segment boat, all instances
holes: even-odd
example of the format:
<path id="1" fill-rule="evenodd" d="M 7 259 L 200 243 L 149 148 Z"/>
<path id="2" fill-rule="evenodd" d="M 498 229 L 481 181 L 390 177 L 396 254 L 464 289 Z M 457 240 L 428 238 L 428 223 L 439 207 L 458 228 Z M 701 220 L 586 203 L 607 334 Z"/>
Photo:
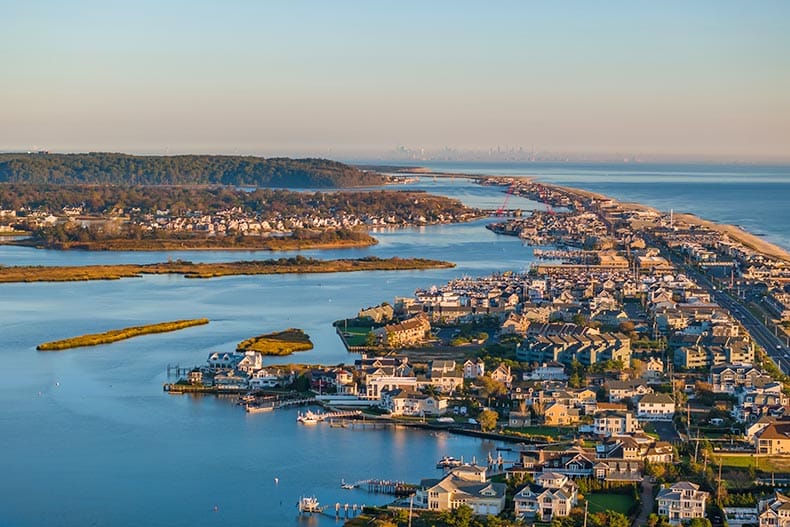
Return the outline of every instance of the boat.
<path id="1" fill-rule="evenodd" d="M 341 481 L 341 485 L 340 485 L 342 489 L 351 490 L 355 489 L 356 487 L 356 485 L 351 483 L 346 483 L 344 479 L 342 480 Z"/>
<path id="2" fill-rule="evenodd" d="M 246 404 L 245 407 L 247 413 L 258 413 L 269 412 L 274 410 L 274 406 L 263 406 L 250 404 Z"/>
<path id="3" fill-rule="evenodd" d="M 311 425 L 316 424 L 320 421 L 320 416 L 308 410 L 308 411 L 303 414 L 298 414 L 297 418 L 297 422 L 307 425 Z"/>
<path id="4" fill-rule="evenodd" d="M 463 464 L 462 461 L 450 456 L 445 456 L 437 463 L 436 468 L 439 469 L 443 469 L 457 467 Z"/>
<path id="5" fill-rule="evenodd" d="M 255 401 L 255 396 L 251 394 L 246 394 L 239 397 L 239 404 L 246 405 L 244 404 L 254 403 Z"/>
<path id="6" fill-rule="evenodd" d="M 324 511 L 326 507 L 320 505 L 316 497 L 312 496 L 313 497 L 301 497 L 297 505 L 298 509 L 300 513 L 320 513 Z"/>

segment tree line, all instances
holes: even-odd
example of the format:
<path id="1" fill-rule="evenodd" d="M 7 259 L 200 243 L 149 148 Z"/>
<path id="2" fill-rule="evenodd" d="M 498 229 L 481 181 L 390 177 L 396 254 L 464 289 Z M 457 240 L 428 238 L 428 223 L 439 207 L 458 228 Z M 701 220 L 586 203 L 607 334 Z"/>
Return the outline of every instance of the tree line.
<path id="1" fill-rule="evenodd" d="M 385 176 L 374 172 L 366 171 L 335 161 L 313 158 L 298 159 L 211 155 L 144 156 L 112 153 L 50 154 L 46 153 L 0 153 L 0 182 L 20 182 L 66 184 L 81 183 L 99 184 L 180 185 L 211 184 L 292 188 L 336 188 L 381 185 L 386 181 Z"/>

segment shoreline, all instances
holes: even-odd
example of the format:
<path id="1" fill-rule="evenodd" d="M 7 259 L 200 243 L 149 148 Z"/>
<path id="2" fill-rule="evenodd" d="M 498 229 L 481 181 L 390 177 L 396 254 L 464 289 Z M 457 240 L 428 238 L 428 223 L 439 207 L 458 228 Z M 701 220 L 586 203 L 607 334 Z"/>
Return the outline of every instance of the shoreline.
<path id="1" fill-rule="evenodd" d="M 736 225 L 718 222 L 702 218 L 692 213 L 680 212 L 674 214 L 675 219 L 688 224 L 707 228 L 715 231 L 720 234 L 724 235 L 765 256 L 790 263 L 790 251 L 753 234 Z M 594 199 L 613 202 L 622 207 L 638 210 L 653 212 L 657 214 L 668 214 L 668 211 L 662 211 L 654 207 L 639 203 L 622 201 L 602 194 L 566 186 L 551 184 L 544 184 L 545 186 L 555 188 L 585 199 Z"/>

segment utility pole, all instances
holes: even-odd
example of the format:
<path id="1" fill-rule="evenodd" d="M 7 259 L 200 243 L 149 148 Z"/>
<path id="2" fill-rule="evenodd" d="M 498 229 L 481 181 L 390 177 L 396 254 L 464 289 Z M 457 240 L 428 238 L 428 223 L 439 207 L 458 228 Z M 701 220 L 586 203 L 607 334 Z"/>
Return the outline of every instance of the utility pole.
<path id="1" fill-rule="evenodd" d="M 585 501 L 585 509 L 584 518 L 583 527 L 587 527 L 588 508 L 589 502 L 587 501 Z"/>
<path id="2" fill-rule="evenodd" d="M 720 506 L 721 503 L 722 473 L 722 460 L 720 457 L 719 462 L 718 482 L 717 489 L 717 500 Z"/>

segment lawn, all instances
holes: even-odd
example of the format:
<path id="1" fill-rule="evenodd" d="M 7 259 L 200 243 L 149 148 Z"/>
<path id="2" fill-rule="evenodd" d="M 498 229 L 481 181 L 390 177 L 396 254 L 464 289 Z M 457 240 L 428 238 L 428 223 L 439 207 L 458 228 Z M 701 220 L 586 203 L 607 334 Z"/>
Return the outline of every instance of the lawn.
<path id="1" fill-rule="evenodd" d="M 537 425 L 533 426 L 516 428 L 511 428 L 508 430 L 528 435 L 533 435 L 546 436 L 556 438 L 566 435 L 576 433 L 576 427 L 544 426 Z"/>
<path id="2" fill-rule="evenodd" d="M 596 513 L 609 510 L 621 513 L 627 515 L 635 503 L 631 495 L 625 494 L 591 493 L 585 496 L 589 504 L 589 513 Z"/>
<path id="3" fill-rule="evenodd" d="M 721 459 L 722 467 L 745 468 L 753 467 L 763 472 L 786 472 L 790 471 L 790 459 L 783 457 L 756 457 L 752 455 L 713 455 L 713 463 L 717 465 Z"/>
<path id="4" fill-rule="evenodd" d="M 365 346 L 367 343 L 367 336 L 373 327 L 369 326 L 352 326 L 350 325 L 346 327 L 340 326 L 340 330 L 345 334 L 345 339 L 349 346 Z"/>

